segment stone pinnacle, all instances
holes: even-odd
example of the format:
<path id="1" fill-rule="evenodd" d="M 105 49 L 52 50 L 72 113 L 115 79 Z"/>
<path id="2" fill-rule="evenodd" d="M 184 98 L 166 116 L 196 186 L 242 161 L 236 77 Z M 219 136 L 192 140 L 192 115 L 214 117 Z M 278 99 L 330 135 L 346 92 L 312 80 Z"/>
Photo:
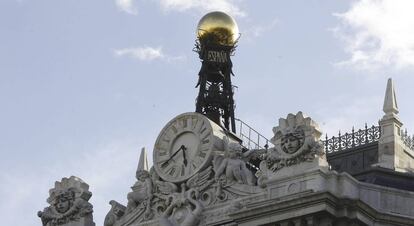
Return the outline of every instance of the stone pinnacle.
<path id="1" fill-rule="evenodd" d="M 398 108 L 395 92 L 393 82 L 391 78 L 389 78 L 387 84 L 387 86 L 384 101 L 383 110 L 386 115 L 398 114 L 399 111 Z"/>

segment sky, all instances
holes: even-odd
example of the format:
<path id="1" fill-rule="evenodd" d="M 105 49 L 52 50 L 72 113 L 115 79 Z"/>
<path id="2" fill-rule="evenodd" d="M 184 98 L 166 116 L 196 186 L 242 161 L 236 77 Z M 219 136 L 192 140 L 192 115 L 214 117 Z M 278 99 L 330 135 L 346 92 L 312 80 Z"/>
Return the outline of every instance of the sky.
<path id="1" fill-rule="evenodd" d="M 279 118 L 302 111 L 316 121 L 329 136 L 363 127 L 365 123 L 376 126 L 383 114 L 382 107 L 387 79 L 392 78 L 395 84 L 400 119 L 410 134 L 414 133 L 414 36 L 414 0 L 295 0 L 291 1 L 261 0 L 61 0 L 0 0 L 0 201 L 0 213 L 3 225 L 30 226 L 42 224 L 36 213 L 47 206 L 48 190 L 63 177 L 78 176 L 89 184 L 93 195 L 90 201 L 94 206 L 94 218 L 97 225 L 102 225 L 111 199 L 126 204 L 126 196 L 135 181 L 135 173 L 141 148 L 146 147 L 151 165 L 153 146 L 158 134 L 166 123 L 178 114 L 195 111 L 196 84 L 201 63 L 193 49 L 197 23 L 205 13 L 216 10 L 227 12 L 236 19 L 241 35 L 233 62 L 236 110 L 235 115 L 268 138 L 272 138 L 272 128 L 277 125 Z"/>

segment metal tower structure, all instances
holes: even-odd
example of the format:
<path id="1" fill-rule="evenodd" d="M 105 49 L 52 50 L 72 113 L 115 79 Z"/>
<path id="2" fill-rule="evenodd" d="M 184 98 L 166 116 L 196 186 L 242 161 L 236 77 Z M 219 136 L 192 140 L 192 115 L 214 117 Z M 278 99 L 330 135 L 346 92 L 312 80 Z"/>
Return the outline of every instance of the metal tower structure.
<path id="1" fill-rule="evenodd" d="M 206 115 L 210 119 L 230 131 L 236 133 L 235 117 L 234 110 L 235 106 L 233 96 L 234 92 L 231 80 L 232 74 L 232 64 L 231 57 L 235 50 L 238 34 L 238 28 L 233 18 L 221 12 L 214 12 L 206 15 L 199 22 L 197 39 L 194 51 L 198 53 L 202 63 L 201 69 L 199 73 L 199 79 L 196 88 L 199 87 L 199 93 L 196 102 L 196 112 Z"/>

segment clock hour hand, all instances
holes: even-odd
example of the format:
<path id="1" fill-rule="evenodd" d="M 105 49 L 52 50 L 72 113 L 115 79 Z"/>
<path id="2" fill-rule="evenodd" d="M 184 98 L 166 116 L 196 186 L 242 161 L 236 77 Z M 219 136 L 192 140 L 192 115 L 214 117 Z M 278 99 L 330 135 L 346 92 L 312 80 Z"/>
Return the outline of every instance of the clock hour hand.
<path id="1" fill-rule="evenodd" d="M 179 149 L 171 156 L 170 157 L 170 158 L 161 164 L 161 167 L 164 167 L 171 159 L 177 155 L 180 150 L 186 150 L 187 148 L 183 145 L 181 145 Z"/>
<path id="2" fill-rule="evenodd" d="M 185 153 L 187 152 L 184 152 L 188 149 L 184 146 L 182 150 L 183 150 L 183 163 L 186 167 L 187 165 L 187 161 Z"/>

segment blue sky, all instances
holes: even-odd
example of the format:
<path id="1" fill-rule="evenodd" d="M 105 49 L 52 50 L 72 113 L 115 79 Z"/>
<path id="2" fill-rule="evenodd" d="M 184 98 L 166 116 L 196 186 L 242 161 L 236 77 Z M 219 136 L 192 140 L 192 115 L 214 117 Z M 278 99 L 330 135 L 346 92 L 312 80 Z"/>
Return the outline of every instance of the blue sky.
<path id="1" fill-rule="evenodd" d="M 376 124 L 382 116 L 382 104 L 387 78 L 392 77 L 395 83 L 401 120 L 412 135 L 414 128 L 414 106 L 412 102 L 414 79 L 414 17 L 410 11 L 414 6 L 414 2 L 407 0 L 356 0 L 352 1 L 304 0 L 287 1 L 209 0 L 60 0 L 0 0 L 0 181 L 0 211 L 4 225 L 32 226 L 42 224 L 35 213 L 45 207 L 49 189 L 53 187 L 54 181 L 74 174 L 88 183 L 93 194 L 94 215 L 97 225 L 102 225 L 111 198 L 126 204 L 126 196 L 135 180 L 134 176 L 141 147 L 146 146 L 150 156 L 155 139 L 165 123 L 178 114 L 195 110 L 196 84 L 200 63 L 198 57 L 192 50 L 195 38 L 195 29 L 199 19 L 206 13 L 213 10 L 222 10 L 234 16 L 242 34 L 233 60 L 236 90 L 236 117 L 242 119 L 269 138 L 280 117 L 301 111 L 316 120 L 324 132 L 334 136 L 338 130 L 349 131 L 354 126 L 359 129 L 366 121 L 369 125 Z"/>

